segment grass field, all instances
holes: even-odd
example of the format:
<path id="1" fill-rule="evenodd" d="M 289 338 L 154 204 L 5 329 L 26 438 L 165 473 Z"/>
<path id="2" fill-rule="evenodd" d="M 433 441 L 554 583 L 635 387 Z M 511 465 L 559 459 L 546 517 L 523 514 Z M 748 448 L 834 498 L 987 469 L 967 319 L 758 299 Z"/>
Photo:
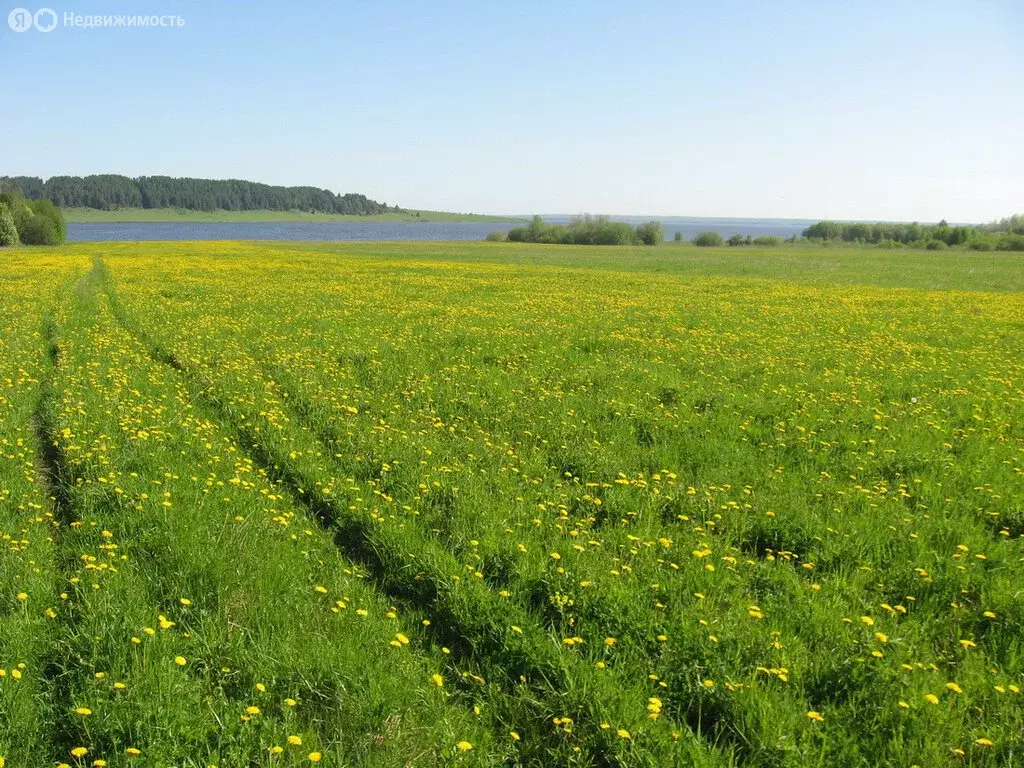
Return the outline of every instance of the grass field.
<path id="1" fill-rule="evenodd" d="M 0 751 L 8 766 L 557 766 L 1014 766 L 1024 761 L 1024 262 L 1015 254 L 665 248 L 612 249 L 481 243 L 222 243 L 78 244 L 0 252 Z"/>
<path id="2" fill-rule="evenodd" d="M 511 222 L 519 220 L 513 218 L 480 214 L 467 214 L 433 211 L 419 211 L 366 215 L 355 215 L 263 210 L 231 211 L 224 210 L 210 211 L 201 211 L 173 208 L 158 208 L 154 209 L 132 208 L 113 210 L 104 210 L 88 208 L 64 208 L 63 212 L 67 221 L 74 223 L 191 222 L 343 222 L 347 221 L 424 222 L 468 221 L 485 222 Z"/>

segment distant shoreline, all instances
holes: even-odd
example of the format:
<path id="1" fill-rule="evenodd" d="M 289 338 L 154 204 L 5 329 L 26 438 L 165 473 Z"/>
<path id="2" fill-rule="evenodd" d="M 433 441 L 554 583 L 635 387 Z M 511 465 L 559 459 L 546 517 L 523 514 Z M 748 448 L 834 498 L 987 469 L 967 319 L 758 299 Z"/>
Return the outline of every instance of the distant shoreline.
<path id="1" fill-rule="evenodd" d="M 221 210 L 203 211 L 173 208 L 129 208 L 110 210 L 83 208 L 63 208 L 63 212 L 67 223 L 104 223 L 219 222 L 223 223 L 238 222 L 267 223 L 284 222 L 468 222 L 518 223 L 524 220 L 515 217 L 478 214 L 466 214 L 423 210 L 415 211 L 363 215 L 316 213 L 297 211 L 254 210 L 236 211 Z"/>

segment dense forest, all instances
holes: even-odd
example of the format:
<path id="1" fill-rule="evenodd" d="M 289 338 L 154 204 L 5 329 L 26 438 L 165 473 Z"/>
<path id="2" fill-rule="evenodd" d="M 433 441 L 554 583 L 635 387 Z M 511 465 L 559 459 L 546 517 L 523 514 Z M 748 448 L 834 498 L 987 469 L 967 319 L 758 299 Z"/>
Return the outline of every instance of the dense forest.
<path id="1" fill-rule="evenodd" d="M 328 190 L 311 187 L 282 187 L 240 180 L 217 180 L 155 176 L 132 178 L 119 175 L 106 174 L 81 177 L 73 176 L 54 176 L 44 181 L 37 177 L 0 177 L 0 191 L 18 190 L 29 200 L 47 199 L 61 208 L 80 207 L 99 209 L 142 208 L 176 208 L 205 211 L 222 210 L 235 211 L 248 210 L 301 211 L 305 212 L 364 215 L 398 212 L 402 209 L 372 200 L 361 194 L 336 194 Z"/>

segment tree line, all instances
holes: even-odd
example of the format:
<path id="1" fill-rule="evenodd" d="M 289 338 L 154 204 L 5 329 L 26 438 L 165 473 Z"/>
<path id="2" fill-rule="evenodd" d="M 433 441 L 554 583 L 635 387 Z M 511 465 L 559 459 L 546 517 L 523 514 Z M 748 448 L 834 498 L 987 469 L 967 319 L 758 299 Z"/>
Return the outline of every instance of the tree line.
<path id="1" fill-rule="evenodd" d="M 951 226 L 944 220 L 934 225 L 925 225 L 917 223 L 877 223 L 822 221 L 803 229 L 802 237 L 813 241 L 873 244 L 885 247 L 918 247 L 933 250 L 940 250 L 951 247 L 962 246 L 972 250 L 994 250 L 1017 251 L 1024 250 L 1024 216 L 1016 215 L 986 225 L 976 226 Z"/>
<path id="2" fill-rule="evenodd" d="M 611 221 L 608 216 L 579 216 L 567 225 L 548 224 L 539 215 L 533 217 L 529 226 L 513 228 L 506 233 L 498 231 L 488 235 L 487 240 L 507 240 L 517 242 L 588 245 L 656 245 L 664 242 L 664 228 L 660 222 L 652 221 L 634 227 L 627 223 Z"/>
<path id="3" fill-rule="evenodd" d="M 298 211 L 321 213 L 367 215 L 402 211 L 397 207 L 374 201 L 361 194 L 335 194 L 329 190 L 303 186 L 297 187 L 276 186 L 241 180 L 217 180 L 160 176 L 129 177 L 111 174 L 83 176 L 55 176 L 45 180 L 27 176 L 0 177 L 0 190 L 18 190 L 28 200 L 45 199 L 60 207 L 80 207 L 107 210 L 125 208 L 178 208 L 203 211 L 225 210 L 232 211 L 253 210 Z"/>

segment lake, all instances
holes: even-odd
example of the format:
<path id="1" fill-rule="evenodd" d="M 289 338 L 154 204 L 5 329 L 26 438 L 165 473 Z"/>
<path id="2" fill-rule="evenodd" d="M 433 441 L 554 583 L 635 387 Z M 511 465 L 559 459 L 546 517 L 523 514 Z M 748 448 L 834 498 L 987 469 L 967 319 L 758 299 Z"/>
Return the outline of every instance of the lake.
<path id="1" fill-rule="evenodd" d="M 506 231 L 521 224 L 482 222 L 417 222 L 345 221 L 341 222 L 235 222 L 69 223 L 67 240 L 71 242 L 123 241 L 230 240 L 327 241 L 393 241 L 400 240 L 453 241 L 470 241 L 483 240 L 487 233 L 496 230 Z M 798 234 L 813 221 L 778 219 L 705 219 L 672 217 L 660 219 L 665 227 L 667 239 L 671 240 L 677 231 L 682 232 L 683 240 L 690 240 L 701 231 L 717 231 L 725 237 L 735 233 L 754 236 L 773 235 L 785 238 Z M 651 219 L 638 217 L 612 217 L 616 220 L 640 223 Z M 555 223 L 567 223 L 572 217 L 550 216 L 545 220 Z"/>

